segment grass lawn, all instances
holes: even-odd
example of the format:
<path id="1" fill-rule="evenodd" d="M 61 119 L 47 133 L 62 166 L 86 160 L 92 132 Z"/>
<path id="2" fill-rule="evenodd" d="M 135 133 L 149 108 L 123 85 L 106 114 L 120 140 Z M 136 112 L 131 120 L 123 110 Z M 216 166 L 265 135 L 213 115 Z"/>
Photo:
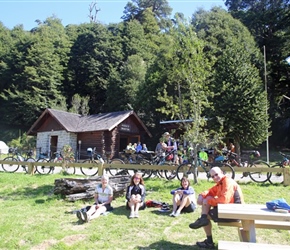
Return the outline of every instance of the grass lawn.
<path id="1" fill-rule="evenodd" d="M 139 213 L 140 219 L 128 219 L 129 212 L 125 208 L 125 198 L 121 197 L 113 201 L 114 211 L 97 219 L 84 224 L 79 223 L 77 218 L 73 211 L 93 202 L 87 201 L 68 202 L 53 194 L 54 180 L 66 177 L 61 174 L 47 175 L 36 175 L 32 176 L 21 173 L 6 173 L 0 172 L 0 206 L 1 212 L 0 223 L 1 227 L 0 242 L 0 249 L 31 249 L 35 250 L 52 249 L 146 249 L 199 249 L 194 243 L 199 240 L 204 240 L 205 236 L 203 229 L 191 230 L 187 225 L 200 217 L 200 207 L 195 213 L 183 214 L 177 218 L 169 217 L 167 213 L 161 213 L 155 208 L 149 208 Z M 266 201 L 283 197 L 290 203 L 290 187 L 284 187 L 280 185 L 245 183 L 240 183 L 247 203 L 260 203 L 264 205 Z M 156 179 L 150 179 L 145 182 L 147 190 L 146 200 L 152 199 L 171 203 L 170 191 L 179 186 L 179 181 L 175 180 L 171 181 Z M 281 230 L 275 230 L 257 229 L 257 242 L 266 243 L 290 245 L 290 238 L 289 231 Z M 226 240 L 239 241 L 237 229 L 228 227 L 218 227 L 213 223 L 213 235 L 216 245 L 219 240 Z M 193 186 L 198 193 L 212 186 L 214 182 L 200 181 L 200 183 Z"/>

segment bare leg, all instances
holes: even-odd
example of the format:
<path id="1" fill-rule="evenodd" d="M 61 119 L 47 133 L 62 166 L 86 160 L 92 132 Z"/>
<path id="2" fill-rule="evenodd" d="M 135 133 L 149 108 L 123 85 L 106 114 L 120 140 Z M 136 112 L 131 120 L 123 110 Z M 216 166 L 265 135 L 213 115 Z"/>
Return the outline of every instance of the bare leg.
<path id="1" fill-rule="evenodd" d="M 188 195 L 184 195 L 182 198 L 182 200 L 180 202 L 178 210 L 175 212 L 181 213 L 182 209 L 185 207 L 189 206 L 190 204 L 190 200 Z"/>
<path id="2" fill-rule="evenodd" d="M 94 213 L 90 214 L 89 213 L 90 219 L 90 220 L 94 219 L 98 217 L 103 213 L 107 211 L 106 207 L 104 206 L 99 207 L 97 210 L 96 209 Z"/>
<path id="3" fill-rule="evenodd" d="M 174 194 L 173 197 L 173 212 L 175 213 L 177 209 L 177 207 L 180 203 L 180 198 L 179 194 Z"/>

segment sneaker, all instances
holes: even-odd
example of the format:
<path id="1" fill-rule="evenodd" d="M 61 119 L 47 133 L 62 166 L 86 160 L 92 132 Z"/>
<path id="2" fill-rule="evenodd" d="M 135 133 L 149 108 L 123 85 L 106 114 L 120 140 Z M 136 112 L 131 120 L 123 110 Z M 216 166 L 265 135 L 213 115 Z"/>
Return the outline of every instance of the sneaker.
<path id="1" fill-rule="evenodd" d="M 174 210 L 173 212 L 169 214 L 169 216 L 174 217 L 175 213 Z"/>
<path id="2" fill-rule="evenodd" d="M 85 220 L 83 213 L 81 211 L 77 211 L 77 213 L 76 214 L 79 220 L 80 221 L 84 222 Z"/>
<path id="3" fill-rule="evenodd" d="M 134 212 L 131 212 L 129 218 L 134 218 L 135 216 Z"/>
<path id="4" fill-rule="evenodd" d="M 90 218 L 90 216 L 85 212 L 83 213 L 84 219 L 85 222 L 89 222 Z"/>
<path id="5" fill-rule="evenodd" d="M 208 218 L 201 218 L 203 217 L 199 218 L 193 223 L 189 224 L 189 227 L 192 229 L 197 229 L 204 226 L 207 226 L 209 223 L 210 222 Z"/>
<path id="6" fill-rule="evenodd" d="M 139 218 L 139 215 L 137 211 L 135 214 L 135 218 Z"/>
<path id="7" fill-rule="evenodd" d="M 180 215 L 180 212 L 174 212 L 176 213 L 172 216 L 177 217 Z"/>
<path id="8" fill-rule="evenodd" d="M 201 248 L 210 249 L 215 249 L 214 243 L 209 243 L 206 238 L 204 241 L 200 242 L 196 242 L 196 245 Z"/>

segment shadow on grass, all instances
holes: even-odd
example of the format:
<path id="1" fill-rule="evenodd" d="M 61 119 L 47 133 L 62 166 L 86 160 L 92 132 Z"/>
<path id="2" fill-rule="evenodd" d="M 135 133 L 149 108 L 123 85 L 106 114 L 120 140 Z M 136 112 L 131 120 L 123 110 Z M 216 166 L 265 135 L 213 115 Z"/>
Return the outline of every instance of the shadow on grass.
<path id="1" fill-rule="evenodd" d="M 54 186 L 52 185 L 42 185 L 44 186 L 32 187 L 26 187 L 23 189 L 7 193 L 6 197 L 5 195 L 5 200 L 21 200 L 29 198 L 30 199 L 36 199 L 35 202 L 36 203 L 41 204 L 39 203 L 44 203 L 45 201 L 59 199 L 59 197 L 58 196 L 54 196 L 53 192 Z M 44 199 L 43 198 L 44 196 L 48 198 Z"/>
<path id="2" fill-rule="evenodd" d="M 178 249 L 187 250 L 195 250 L 200 249 L 198 250 L 202 249 L 200 248 L 196 245 L 182 244 L 175 243 L 163 240 L 153 243 L 146 247 L 142 246 L 143 247 L 138 247 L 136 248 L 140 250 L 159 249 L 174 250 Z"/>

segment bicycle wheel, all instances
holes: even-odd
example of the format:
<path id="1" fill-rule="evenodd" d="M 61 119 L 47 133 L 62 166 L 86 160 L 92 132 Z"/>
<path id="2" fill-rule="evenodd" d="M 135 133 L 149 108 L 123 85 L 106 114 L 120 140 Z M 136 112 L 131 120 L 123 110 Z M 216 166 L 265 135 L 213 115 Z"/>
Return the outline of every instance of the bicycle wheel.
<path id="1" fill-rule="evenodd" d="M 31 157 L 27 159 L 26 158 L 26 162 L 35 162 L 37 161 L 33 158 Z M 27 174 L 28 172 L 28 165 L 22 165 L 23 169 Z M 36 170 L 36 168 L 34 171 L 35 174 Z"/>
<path id="2" fill-rule="evenodd" d="M 70 174 L 68 175 L 72 175 L 75 174 L 76 170 L 75 167 L 71 166 L 65 166 L 64 169 L 65 173 Z M 66 161 L 66 162 L 71 163 L 73 163 L 75 161 L 67 160 Z"/>
<path id="3" fill-rule="evenodd" d="M 127 174 L 126 169 L 114 168 L 113 164 L 124 164 L 124 161 L 120 159 L 116 158 L 113 159 L 109 161 L 110 166 L 111 167 L 107 169 L 110 175 L 112 176 L 123 175 L 123 172 L 126 176 Z"/>
<path id="4" fill-rule="evenodd" d="M 40 174 L 50 174 L 52 171 L 53 173 L 54 167 L 48 166 L 41 166 L 37 165 L 36 167 L 36 171 Z M 40 159 L 36 161 L 39 162 L 47 163 L 50 162 L 46 159 Z"/>
<path id="5" fill-rule="evenodd" d="M 152 170 L 150 169 L 142 169 L 138 170 L 142 173 L 142 177 L 145 178 L 150 178 L 152 174 Z M 140 163 L 140 165 L 149 166 L 151 165 L 150 161 L 143 159 Z"/>
<path id="6" fill-rule="evenodd" d="M 98 172 L 98 168 L 97 166 L 95 167 L 80 167 L 81 172 L 85 175 L 88 176 L 95 176 Z M 92 161 L 90 160 L 87 160 L 83 161 L 83 163 L 92 163 Z M 96 161 L 93 163 L 97 163 Z"/>
<path id="7" fill-rule="evenodd" d="M 186 164 L 183 164 L 179 165 L 176 172 L 176 177 L 177 175 L 178 180 L 181 180 L 184 176 L 188 178 L 189 179 L 193 180 L 194 178 L 194 169 L 193 165 L 185 163 Z M 197 174 L 198 176 L 198 171 Z"/>
<path id="8" fill-rule="evenodd" d="M 175 178 L 176 176 L 178 165 L 173 163 L 171 164 L 166 163 L 162 165 L 170 166 L 174 166 L 175 168 L 175 170 L 164 170 L 165 176 L 167 180 L 171 180 Z"/>
<path id="9" fill-rule="evenodd" d="M 224 163 L 220 166 L 224 174 L 225 175 L 229 177 L 230 178 L 234 179 L 235 177 L 235 172 L 234 168 L 230 165 L 226 163 Z"/>
<path id="10" fill-rule="evenodd" d="M 12 172 L 10 173 L 16 172 L 19 168 L 19 164 L 17 163 L 18 161 L 16 158 L 12 157 L 7 157 L 2 160 L 7 161 L 15 161 L 15 164 L 2 163 L 2 167 L 5 172 Z"/>
<path id="11" fill-rule="evenodd" d="M 267 175 L 269 181 L 271 184 L 278 183 L 283 184 L 284 180 L 283 173 L 279 172 L 271 172 L 267 173 L 268 177 Z M 278 164 L 271 166 L 271 168 L 285 168 L 283 167 L 285 166 Z"/>
<path id="12" fill-rule="evenodd" d="M 269 180 L 269 178 L 271 174 L 265 170 L 264 172 L 251 172 L 256 170 L 253 169 L 256 168 L 270 168 L 269 164 L 268 163 L 264 161 L 259 160 L 254 162 L 250 165 L 249 174 L 250 178 L 255 182 L 259 183 L 263 183 Z"/>

